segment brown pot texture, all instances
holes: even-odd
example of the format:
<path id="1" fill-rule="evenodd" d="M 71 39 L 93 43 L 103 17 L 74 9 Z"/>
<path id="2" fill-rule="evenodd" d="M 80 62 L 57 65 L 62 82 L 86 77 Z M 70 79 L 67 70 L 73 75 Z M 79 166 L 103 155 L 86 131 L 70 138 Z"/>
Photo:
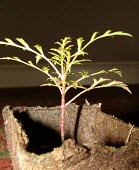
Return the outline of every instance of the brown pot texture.
<path id="1" fill-rule="evenodd" d="M 66 140 L 61 145 L 60 134 L 60 106 L 52 107 L 15 107 L 12 109 L 7 105 L 3 110 L 3 116 L 5 124 L 5 131 L 7 139 L 7 143 L 11 158 L 14 170 L 131 170 L 135 170 L 139 169 L 139 128 L 135 127 L 120 120 L 112 116 L 106 114 L 101 111 L 101 106 L 97 104 L 93 105 L 84 104 L 83 106 L 72 104 L 67 107 L 65 127 L 65 136 Z"/>

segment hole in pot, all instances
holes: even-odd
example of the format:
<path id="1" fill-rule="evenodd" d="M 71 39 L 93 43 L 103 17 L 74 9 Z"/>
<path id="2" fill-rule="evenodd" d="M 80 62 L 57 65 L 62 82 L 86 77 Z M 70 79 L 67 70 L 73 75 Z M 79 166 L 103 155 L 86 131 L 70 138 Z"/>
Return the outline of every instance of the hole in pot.
<path id="1" fill-rule="evenodd" d="M 107 138 L 105 142 L 104 141 L 105 146 L 106 146 L 112 147 L 119 148 L 123 146 L 125 146 L 125 142 L 119 139 L 115 140 L 117 139 Z"/>
<path id="2" fill-rule="evenodd" d="M 54 149 L 52 148 L 59 147 L 61 144 L 61 138 L 59 134 L 54 130 L 45 126 L 39 122 L 32 120 L 29 116 L 27 112 L 23 112 L 19 113 L 20 112 L 16 111 L 14 113 L 15 118 L 16 118 L 21 122 L 23 130 L 25 131 L 27 136 L 28 136 L 29 142 L 26 148 L 27 151 L 35 153 L 39 155 L 45 153 L 50 152 Z"/>

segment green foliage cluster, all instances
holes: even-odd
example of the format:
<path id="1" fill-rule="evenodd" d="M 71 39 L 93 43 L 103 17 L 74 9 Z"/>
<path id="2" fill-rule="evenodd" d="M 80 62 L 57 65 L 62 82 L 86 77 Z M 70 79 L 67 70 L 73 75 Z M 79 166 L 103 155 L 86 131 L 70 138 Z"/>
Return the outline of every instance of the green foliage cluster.
<path id="1" fill-rule="evenodd" d="M 128 36 L 132 37 L 132 35 L 121 31 L 113 32 L 110 29 L 103 34 L 98 36 L 98 32 L 93 33 L 90 40 L 85 44 L 84 45 L 84 40 L 82 37 L 77 39 L 77 51 L 73 54 L 71 54 L 72 47 L 74 46 L 70 43 L 72 43 L 72 39 L 70 37 L 66 37 L 59 42 L 54 43 L 59 47 L 50 49 L 50 53 L 53 57 L 49 58 L 44 55 L 42 47 L 38 44 L 33 47 L 37 49 L 36 50 L 32 48 L 21 38 L 16 38 L 16 40 L 21 44 L 18 44 L 14 42 L 10 39 L 9 38 L 5 38 L 6 41 L 0 41 L 0 44 L 7 45 L 23 49 L 31 52 L 35 54 L 36 63 L 34 63 L 30 60 L 27 62 L 23 61 L 21 58 L 13 56 L 14 57 L 6 57 L 0 58 L 0 59 L 13 60 L 34 68 L 42 72 L 48 76 L 50 78 L 46 79 L 51 81 L 51 83 L 46 83 L 42 85 L 44 86 L 57 86 L 62 94 L 63 85 L 65 85 L 65 92 L 67 92 L 70 88 L 74 87 L 75 88 L 81 88 L 85 90 L 86 92 L 86 88 L 81 85 L 81 81 L 89 77 L 93 77 L 93 76 L 101 74 L 114 73 L 119 74 L 117 75 L 122 76 L 122 73 L 116 68 L 106 71 L 107 70 L 102 70 L 98 72 L 90 74 L 89 75 L 87 71 L 80 72 L 81 77 L 77 80 L 74 81 L 72 80 L 67 81 L 67 77 L 72 74 L 73 74 L 72 70 L 72 66 L 75 65 L 84 64 L 82 63 L 87 62 L 91 61 L 87 59 L 80 59 L 83 57 L 79 57 L 86 55 L 85 49 L 91 44 L 95 41 L 106 37 L 112 37 L 117 35 L 120 36 Z M 115 86 L 120 87 L 126 90 L 131 93 L 127 86 L 122 82 L 116 81 L 112 81 L 109 79 L 99 78 L 101 79 L 97 80 L 94 78 L 92 82 L 92 85 L 87 89 L 90 90 L 95 88 L 110 87 Z M 43 59 L 47 61 L 54 71 L 55 74 L 50 74 L 50 67 L 48 66 L 44 66 L 40 69 L 37 65 L 41 59 Z M 60 65 L 60 70 L 56 67 Z"/>
<path id="2" fill-rule="evenodd" d="M 116 68 L 111 69 L 106 71 L 107 70 L 103 70 L 93 73 L 90 74 L 86 71 L 84 71 L 80 72 L 80 77 L 75 80 L 70 80 L 69 75 L 74 74 L 72 71 L 72 67 L 73 65 L 77 65 L 84 64 L 84 62 L 89 62 L 91 61 L 83 57 L 87 54 L 85 50 L 89 45 L 90 45 L 97 40 L 107 37 L 120 36 L 127 36 L 132 37 L 132 35 L 128 33 L 125 33 L 121 31 L 113 32 L 110 29 L 103 34 L 98 36 L 98 32 L 93 33 L 90 39 L 87 43 L 85 43 L 83 38 L 81 37 L 77 39 L 77 51 L 73 53 L 72 52 L 72 46 L 73 48 L 72 40 L 70 37 L 66 37 L 60 41 L 55 43 L 57 46 L 57 48 L 52 48 L 49 53 L 52 57 L 47 57 L 44 53 L 42 47 L 38 44 L 33 47 L 35 48 L 31 48 L 28 43 L 23 40 L 25 39 L 20 38 L 16 38 L 17 42 L 17 43 L 8 38 L 5 38 L 5 41 L 0 41 L 1 46 L 2 45 L 11 46 L 25 50 L 31 52 L 35 55 L 35 62 L 30 61 L 32 60 L 27 61 L 27 62 L 16 56 L 10 57 L 4 57 L 0 58 L 2 60 L 13 60 L 34 68 L 40 71 L 48 76 L 47 82 L 42 85 L 43 86 L 57 86 L 61 94 L 61 136 L 62 142 L 64 139 L 64 129 L 66 106 L 70 104 L 72 102 L 78 97 L 84 93 L 88 91 L 96 88 L 113 87 L 118 87 L 122 88 L 130 93 L 131 93 L 127 85 L 120 81 L 113 80 L 105 78 L 101 78 L 97 79 L 93 77 L 97 75 L 112 73 L 120 75 L 118 76 L 122 76 L 122 75 L 121 71 Z M 69 101 L 65 102 L 65 96 L 67 92 L 70 88 L 80 88 L 83 90 L 80 92 Z M 82 81 L 90 77 L 92 77 L 92 83 L 89 87 L 85 87 L 82 85 Z M 39 61 L 41 60 L 43 59 L 47 62 L 46 66 L 43 66 L 42 68 L 38 66 Z"/>

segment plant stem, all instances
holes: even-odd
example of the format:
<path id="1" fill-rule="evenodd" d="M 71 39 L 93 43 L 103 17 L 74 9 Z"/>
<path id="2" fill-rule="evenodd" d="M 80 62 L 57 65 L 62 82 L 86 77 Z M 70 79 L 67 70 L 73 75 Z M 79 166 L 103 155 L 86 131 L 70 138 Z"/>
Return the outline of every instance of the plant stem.
<path id="1" fill-rule="evenodd" d="M 63 142 L 65 137 L 64 137 L 65 123 L 65 113 L 66 109 L 65 102 L 65 93 L 62 93 L 61 98 L 61 122 L 60 127 L 61 125 L 61 140 L 63 144 Z"/>

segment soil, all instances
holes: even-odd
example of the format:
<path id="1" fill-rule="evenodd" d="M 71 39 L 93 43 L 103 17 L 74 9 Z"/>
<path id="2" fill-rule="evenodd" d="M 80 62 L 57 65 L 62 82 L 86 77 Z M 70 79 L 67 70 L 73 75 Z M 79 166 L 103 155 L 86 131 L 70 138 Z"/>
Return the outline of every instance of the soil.
<path id="1" fill-rule="evenodd" d="M 8 146 L 13 163 L 14 170 L 139 170 L 139 128 L 123 121 L 111 115 L 108 115 L 101 111 L 101 104 L 90 105 L 87 103 L 83 105 L 70 104 L 67 108 L 65 128 L 65 140 L 62 145 L 60 137 L 60 128 L 59 124 L 60 120 L 60 106 L 50 107 L 15 107 L 12 109 L 7 105 L 3 110 L 3 115 L 5 123 L 5 128 Z M 14 139 L 18 139 L 18 142 L 14 143 Z M 18 154 L 19 158 L 16 158 Z"/>

